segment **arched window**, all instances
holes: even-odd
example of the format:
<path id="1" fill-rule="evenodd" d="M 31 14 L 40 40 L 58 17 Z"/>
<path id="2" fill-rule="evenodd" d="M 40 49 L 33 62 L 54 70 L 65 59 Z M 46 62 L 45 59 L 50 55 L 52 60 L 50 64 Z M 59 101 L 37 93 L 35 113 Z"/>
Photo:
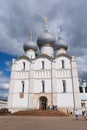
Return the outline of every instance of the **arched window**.
<path id="1" fill-rule="evenodd" d="M 25 62 L 23 62 L 23 70 L 25 70 Z"/>
<path id="2" fill-rule="evenodd" d="M 65 68 L 65 64 L 63 59 L 61 62 L 62 64 L 62 68 Z"/>
<path id="3" fill-rule="evenodd" d="M 67 92 L 66 87 L 66 81 L 64 80 L 62 80 L 63 90 L 63 92 Z"/>
<path id="4" fill-rule="evenodd" d="M 42 81 L 42 93 L 46 92 L 45 91 L 45 83 L 46 82 Z"/>

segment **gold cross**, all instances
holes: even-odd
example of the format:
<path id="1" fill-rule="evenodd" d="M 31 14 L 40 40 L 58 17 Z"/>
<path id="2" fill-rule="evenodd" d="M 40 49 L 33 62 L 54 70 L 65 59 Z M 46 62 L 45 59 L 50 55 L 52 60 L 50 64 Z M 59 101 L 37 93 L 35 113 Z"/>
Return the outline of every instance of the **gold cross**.
<path id="1" fill-rule="evenodd" d="M 45 17 L 44 19 L 47 24 L 48 21 L 48 17 Z"/>
<path id="2" fill-rule="evenodd" d="M 30 33 L 30 40 L 32 40 L 32 31 L 31 29 L 29 35 Z"/>

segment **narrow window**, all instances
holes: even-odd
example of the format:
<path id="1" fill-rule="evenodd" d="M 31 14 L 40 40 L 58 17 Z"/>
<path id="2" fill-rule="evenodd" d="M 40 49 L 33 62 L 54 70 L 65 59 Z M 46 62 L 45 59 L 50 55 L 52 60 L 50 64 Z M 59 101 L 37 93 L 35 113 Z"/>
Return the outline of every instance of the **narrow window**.
<path id="1" fill-rule="evenodd" d="M 64 80 L 62 81 L 63 87 L 63 92 L 66 92 L 66 81 Z"/>
<path id="2" fill-rule="evenodd" d="M 62 62 L 62 68 L 65 68 L 64 64 L 64 60 L 60 61 Z"/>
<path id="3" fill-rule="evenodd" d="M 45 91 L 45 83 L 46 82 L 42 81 L 42 93 L 46 92 Z"/>
<path id="4" fill-rule="evenodd" d="M 87 87 L 85 87 L 85 93 L 87 93 Z"/>
<path id="5" fill-rule="evenodd" d="M 24 93 L 24 81 L 22 81 L 22 93 Z"/>
<path id="6" fill-rule="evenodd" d="M 42 69 L 44 69 L 44 61 L 42 61 Z"/>
<path id="7" fill-rule="evenodd" d="M 24 81 L 21 82 L 21 88 L 22 86 L 21 91 L 19 94 L 19 97 L 22 98 L 24 98 Z"/>
<path id="8" fill-rule="evenodd" d="M 84 107 L 85 107 L 85 102 L 81 103 L 81 106 Z"/>
<path id="9" fill-rule="evenodd" d="M 25 70 L 25 62 L 23 62 L 23 70 Z"/>
<path id="10" fill-rule="evenodd" d="M 80 93 L 83 93 L 83 89 L 84 88 L 80 87 L 79 88 Z"/>

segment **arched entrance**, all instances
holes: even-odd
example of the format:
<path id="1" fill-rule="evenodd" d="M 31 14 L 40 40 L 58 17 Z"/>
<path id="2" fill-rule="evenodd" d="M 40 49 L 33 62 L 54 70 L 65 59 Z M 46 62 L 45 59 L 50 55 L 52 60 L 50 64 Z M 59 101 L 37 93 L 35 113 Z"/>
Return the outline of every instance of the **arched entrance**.
<path id="1" fill-rule="evenodd" d="M 47 98 L 43 96 L 39 98 L 39 109 L 46 110 L 47 106 Z"/>

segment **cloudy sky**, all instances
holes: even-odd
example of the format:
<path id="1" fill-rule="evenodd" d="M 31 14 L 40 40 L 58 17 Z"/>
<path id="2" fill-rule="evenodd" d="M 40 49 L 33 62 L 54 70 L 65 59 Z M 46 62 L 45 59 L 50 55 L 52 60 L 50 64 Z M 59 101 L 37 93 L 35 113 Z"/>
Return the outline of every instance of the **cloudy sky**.
<path id="1" fill-rule="evenodd" d="M 23 47 L 24 42 L 28 40 L 29 38 L 29 32 L 32 28 L 33 32 L 33 38 L 36 42 L 38 36 L 44 31 L 44 29 L 43 20 L 45 16 L 48 16 L 49 20 L 49 32 L 53 33 L 57 38 L 57 27 L 61 26 L 62 30 L 62 34 L 64 38 L 67 42 L 69 46 L 68 51 L 68 53 L 77 57 L 77 65 L 79 74 L 79 78 L 87 80 L 87 29 L 87 0 L 0 0 L 0 98 L 6 98 L 8 94 L 9 83 L 11 66 L 11 62 L 12 58 L 16 58 L 19 56 L 24 54 Z"/>

